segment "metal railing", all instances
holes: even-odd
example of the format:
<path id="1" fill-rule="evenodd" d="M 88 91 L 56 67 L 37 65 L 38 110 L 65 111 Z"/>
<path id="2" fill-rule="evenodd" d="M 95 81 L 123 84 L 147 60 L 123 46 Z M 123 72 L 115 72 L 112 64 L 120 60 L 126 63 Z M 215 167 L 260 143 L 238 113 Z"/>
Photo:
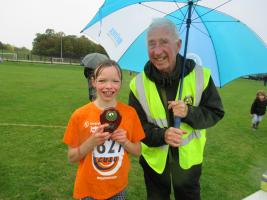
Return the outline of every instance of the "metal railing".
<path id="1" fill-rule="evenodd" d="M 14 53 L 17 55 L 15 56 L 11 54 L 10 55 L 6 54 L 1 54 L 1 52 L 0 51 L 0 56 L 2 61 L 11 61 L 24 62 L 28 62 L 45 63 L 49 63 L 54 64 L 52 63 L 63 64 L 79 64 L 81 63 L 81 59 L 67 58 L 59 58 L 61 59 L 54 57 L 42 56 L 30 54 L 28 54 Z"/>

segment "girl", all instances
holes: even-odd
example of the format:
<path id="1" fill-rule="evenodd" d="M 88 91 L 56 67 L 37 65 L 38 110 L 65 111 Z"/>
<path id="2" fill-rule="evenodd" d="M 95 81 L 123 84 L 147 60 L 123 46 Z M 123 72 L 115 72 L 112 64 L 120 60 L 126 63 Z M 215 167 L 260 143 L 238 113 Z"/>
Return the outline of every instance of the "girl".
<path id="1" fill-rule="evenodd" d="M 64 141 L 68 146 L 68 158 L 71 163 L 75 162 L 79 162 L 74 189 L 74 198 L 85 200 L 106 199 L 126 199 L 126 188 L 128 184 L 128 175 L 130 164 L 128 154 L 139 156 L 141 152 L 140 140 L 144 138 L 144 133 L 140 122 L 136 112 L 133 108 L 116 100 L 116 98 L 120 89 L 122 80 L 122 73 L 120 67 L 115 61 L 107 60 L 95 69 L 93 80 L 93 84 L 97 93 L 97 98 L 93 102 L 89 103 L 78 109 L 73 113 L 69 121 L 64 137 Z M 111 107 L 115 108 L 121 116 L 121 122 L 119 126 L 115 131 L 111 133 L 104 131 L 108 124 L 100 124 L 100 115 L 105 109 Z"/>
<path id="2" fill-rule="evenodd" d="M 267 103 L 266 94 L 263 90 L 259 90 L 256 94 L 256 97 L 253 103 L 252 104 L 251 108 L 252 122 L 252 126 L 253 130 L 255 130 L 257 129 L 260 122 L 263 119 L 264 113 L 265 115 Z"/>

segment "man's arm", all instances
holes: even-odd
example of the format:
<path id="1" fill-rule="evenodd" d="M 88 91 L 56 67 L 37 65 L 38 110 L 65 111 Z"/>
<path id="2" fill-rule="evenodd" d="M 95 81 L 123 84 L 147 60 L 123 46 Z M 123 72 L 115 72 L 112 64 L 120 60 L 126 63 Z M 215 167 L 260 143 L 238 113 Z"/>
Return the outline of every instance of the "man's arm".
<path id="1" fill-rule="evenodd" d="M 208 85 L 204 91 L 203 91 L 201 99 L 199 106 L 188 106 L 188 114 L 184 119 L 183 117 L 182 121 L 188 124 L 195 129 L 203 129 L 208 128 L 216 124 L 219 120 L 223 118 L 224 114 L 223 106 L 221 100 L 221 99 L 212 79 L 211 77 L 208 84 Z"/>
<path id="2" fill-rule="evenodd" d="M 152 123 L 148 122 L 145 112 L 142 107 L 138 100 L 130 90 L 129 98 L 129 102 L 128 102 L 130 106 L 134 107 L 138 115 L 140 120 L 146 136 L 142 141 L 144 143 L 149 146 L 156 147 L 166 144 L 164 139 L 164 135 L 166 130 L 165 128 L 161 128 L 156 125 Z"/>

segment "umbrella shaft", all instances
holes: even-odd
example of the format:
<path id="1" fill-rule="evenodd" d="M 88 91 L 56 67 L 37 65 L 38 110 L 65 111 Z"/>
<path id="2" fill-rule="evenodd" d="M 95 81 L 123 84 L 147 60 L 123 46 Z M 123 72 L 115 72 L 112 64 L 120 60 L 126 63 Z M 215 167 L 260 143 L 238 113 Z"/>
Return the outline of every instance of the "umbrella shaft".
<path id="1" fill-rule="evenodd" d="M 181 100 L 182 94 L 183 85 L 184 75 L 186 60 L 187 48 L 188 44 L 189 30 L 191 22 L 191 15 L 193 3 L 194 2 L 190 1 L 188 3 L 188 17 L 186 21 L 187 22 L 186 31 L 185 45 L 184 52 L 184 60 L 182 66 L 181 74 L 180 78 L 180 82 L 179 93 L 178 100 Z M 174 127 L 178 128 L 180 127 L 181 119 L 179 117 L 175 117 L 174 122 Z"/>
<path id="2" fill-rule="evenodd" d="M 194 2 L 190 1 L 188 3 L 189 8 L 188 9 L 188 16 L 187 21 L 186 36 L 185 40 L 184 55 L 184 60 L 182 64 L 181 77 L 179 90 L 179 94 L 178 99 L 181 100 L 183 84 L 184 75 L 184 71 L 186 62 L 186 58 L 188 42 L 189 34 L 189 30 L 191 22 L 191 16 L 193 3 Z"/>

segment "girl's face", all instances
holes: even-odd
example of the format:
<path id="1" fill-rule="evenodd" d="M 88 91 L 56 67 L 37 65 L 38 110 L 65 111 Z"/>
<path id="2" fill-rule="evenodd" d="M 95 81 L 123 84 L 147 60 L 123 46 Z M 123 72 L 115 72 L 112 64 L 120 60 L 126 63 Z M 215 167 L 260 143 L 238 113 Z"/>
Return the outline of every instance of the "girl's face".
<path id="1" fill-rule="evenodd" d="M 265 96 L 261 94 L 259 94 L 258 97 L 260 101 L 261 101 L 265 100 Z"/>
<path id="2" fill-rule="evenodd" d="M 121 77 L 119 72 L 115 66 L 110 66 L 106 67 L 103 67 L 100 71 L 98 75 L 93 82 L 95 89 L 96 87 L 97 97 L 98 99 L 103 101 L 105 102 L 109 102 L 115 99 L 118 93 L 121 86 Z"/>

